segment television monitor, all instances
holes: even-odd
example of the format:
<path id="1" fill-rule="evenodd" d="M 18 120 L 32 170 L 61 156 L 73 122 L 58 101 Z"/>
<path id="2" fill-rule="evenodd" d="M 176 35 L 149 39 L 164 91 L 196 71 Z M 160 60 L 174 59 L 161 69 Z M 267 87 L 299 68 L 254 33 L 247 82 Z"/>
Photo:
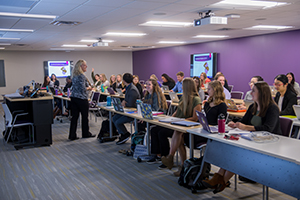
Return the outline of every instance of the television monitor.
<path id="1" fill-rule="evenodd" d="M 200 77 L 200 75 L 203 71 L 204 72 L 206 73 L 208 78 L 213 78 L 217 71 L 217 53 L 201 53 L 197 54 L 192 54 L 191 57 L 190 73 L 190 77 L 194 77 L 195 76 Z"/>
<path id="2" fill-rule="evenodd" d="M 68 61 L 64 60 L 66 61 L 44 61 L 44 68 L 45 76 L 51 76 L 51 74 L 55 74 L 57 78 L 67 78 L 65 77 L 71 76 L 72 68 L 72 61 Z"/>

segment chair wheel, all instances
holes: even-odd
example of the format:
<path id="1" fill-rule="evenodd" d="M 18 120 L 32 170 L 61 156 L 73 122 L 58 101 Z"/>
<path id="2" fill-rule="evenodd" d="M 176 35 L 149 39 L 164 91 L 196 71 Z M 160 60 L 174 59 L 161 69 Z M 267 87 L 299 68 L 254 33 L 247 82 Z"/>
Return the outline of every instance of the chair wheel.
<path id="1" fill-rule="evenodd" d="M 137 158 L 137 162 L 140 162 L 138 163 L 142 162 L 142 159 L 141 158 Z"/>

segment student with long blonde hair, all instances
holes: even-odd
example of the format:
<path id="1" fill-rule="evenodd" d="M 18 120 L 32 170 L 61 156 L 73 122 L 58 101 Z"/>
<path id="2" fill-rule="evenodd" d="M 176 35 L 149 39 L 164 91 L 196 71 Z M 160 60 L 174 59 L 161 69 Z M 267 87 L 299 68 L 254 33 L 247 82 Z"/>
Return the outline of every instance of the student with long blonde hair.
<path id="1" fill-rule="evenodd" d="M 116 81 L 116 77 L 113 73 L 110 77 L 109 84 L 110 82 L 110 87 L 113 87 L 113 85 Z"/>

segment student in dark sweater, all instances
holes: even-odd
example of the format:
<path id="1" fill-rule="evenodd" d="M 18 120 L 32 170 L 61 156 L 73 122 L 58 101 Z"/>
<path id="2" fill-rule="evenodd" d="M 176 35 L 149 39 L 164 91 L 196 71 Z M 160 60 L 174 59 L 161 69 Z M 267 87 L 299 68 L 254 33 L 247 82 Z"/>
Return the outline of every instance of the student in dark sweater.
<path id="1" fill-rule="evenodd" d="M 164 73 L 164 74 L 161 75 L 162 81 L 163 81 L 163 85 L 165 85 L 169 87 L 169 89 L 170 91 L 173 87 L 174 89 L 175 83 L 175 81 L 170 77 L 168 75 Z"/>
<path id="2" fill-rule="evenodd" d="M 288 82 L 288 78 L 283 74 L 279 74 L 281 75 L 276 76 L 274 80 L 274 85 L 277 91 L 276 95 L 274 99 L 279 108 L 280 112 L 280 115 L 295 115 L 293 108 L 293 105 L 297 105 L 297 95 L 295 90 L 293 86 L 289 83 Z"/>
<path id="3" fill-rule="evenodd" d="M 125 99 L 121 102 L 123 107 L 136 108 L 136 100 L 141 98 L 138 90 L 134 84 L 132 83 L 133 79 L 133 78 L 132 74 L 126 72 L 123 76 L 123 81 L 126 87 Z M 124 124 L 133 121 L 133 118 L 118 114 L 115 114 L 113 118 L 113 122 L 116 127 L 116 128 L 121 136 L 119 137 L 119 141 L 116 142 L 117 145 L 123 144 L 129 139 L 131 134 L 128 132 Z"/>
<path id="4" fill-rule="evenodd" d="M 227 125 L 233 128 L 238 128 L 242 130 L 253 131 L 266 131 L 277 134 L 281 134 L 279 119 L 279 110 L 272 97 L 271 92 L 269 86 L 266 82 L 258 81 L 260 82 L 255 83 L 253 87 L 251 92 L 253 99 L 254 103 L 249 107 L 244 117 L 237 123 L 231 122 Z M 202 181 L 203 185 L 209 188 L 215 188 L 214 192 L 220 192 L 224 190 L 229 179 L 235 174 L 231 172 L 224 169 L 220 168 L 218 172 L 214 174 L 213 178 L 209 180 Z"/>
<path id="5" fill-rule="evenodd" d="M 137 75 L 133 75 L 133 83 L 137 88 L 139 92 L 141 100 L 142 98 L 143 100 L 144 95 L 143 91 L 143 87 L 139 82 L 139 77 Z"/>

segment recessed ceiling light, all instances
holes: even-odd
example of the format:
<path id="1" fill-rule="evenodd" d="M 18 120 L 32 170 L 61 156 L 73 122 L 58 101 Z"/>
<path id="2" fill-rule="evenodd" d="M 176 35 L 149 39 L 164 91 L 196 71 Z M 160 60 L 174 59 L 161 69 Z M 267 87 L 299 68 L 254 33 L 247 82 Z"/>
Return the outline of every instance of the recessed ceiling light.
<path id="1" fill-rule="evenodd" d="M 99 40 L 91 40 L 93 39 L 89 40 L 83 40 L 85 39 L 79 41 L 81 42 L 85 42 L 90 43 L 88 42 L 94 43 L 95 42 L 99 42 Z M 111 43 L 115 41 L 113 40 L 101 40 L 101 41 L 107 43 Z"/>
<path id="2" fill-rule="evenodd" d="M 41 18 L 50 19 L 54 19 L 58 16 L 52 15 L 46 15 L 32 14 L 28 14 L 16 13 L 4 12 L 0 12 L 0 16 L 16 17 L 27 18 Z"/>
<path id="3" fill-rule="evenodd" d="M 128 33 L 114 32 L 108 32 L 104 35 L 120 36 L 143 36 L 147 34 L 144 33 Z"/>
<path id="4" fill-rule="evenodd" d="M 20 40 L 20 38 L 6 38 L 0 37 L 0 40 Z"/>
<path id="5" fill-rule="evenodd" d="M 79 48 L 84 47 L 90 47 L 87 45 L 81 45 L 69 44 L 65 44 L 61 46 L 64 47 L 81 47 Z"/>
<path id="6" fill-rule="evenodd" d="M 194 38 L 224 38 L 229 36 L 223 35 L 198 35 L 193 37 Z"/>
<path id="7" fill-rule="evenodd" d="M 0 49 L 5 49 L 5 47 L 0 47 Z"/>
<path id="8" fill-rule="evenodd" d="M 0 46 L 4 46 L 11 45 L 11 43 L 0 43 Z"/>
<path id="9" fill-rule="evenodd" d="M 258 26 L 254 26 L 247 28 L 244 29 L 255 30 L 273 30 L 286 29 L 293 28 L 293 26 L 284 26 L 268 25 L 256 25 Z"/>
<path id="10" fill-rule="evenodd" d="M 264 9 L 271 8 L 279 6 L 287 5 L 289 3 L 284 2 L 280 2 L 266 1 L 248 0 L 224 0 L 212 5 L 215 6 L 237 6 L 236 8 L 240 7 L 238 6 L 243 7 L 247 6 L 250 7 L 260 7 Z"/>
<path id="11" fill-rule="evenodd" d="M 152 26 L 169 27 L 186 27 L 191 26 L 194 24 L 190 22 L 180 22 L 164 21 L 149 21 L 147 22 L 146 22 L 142 24 L 139 25 L 144 26 Z"/>
<path id="12" fill-rule="evenodd" d="M 29 29 L 8 29 L 0 28 L 0 31 L 9 32 L 32 32 L 35 30 Z"/>
<path id="13" fill-rule="evenodd" d="M 164 44 L 183 44 L 186 42 L 182 41 L 160 41 L 157 43 Z"/>

